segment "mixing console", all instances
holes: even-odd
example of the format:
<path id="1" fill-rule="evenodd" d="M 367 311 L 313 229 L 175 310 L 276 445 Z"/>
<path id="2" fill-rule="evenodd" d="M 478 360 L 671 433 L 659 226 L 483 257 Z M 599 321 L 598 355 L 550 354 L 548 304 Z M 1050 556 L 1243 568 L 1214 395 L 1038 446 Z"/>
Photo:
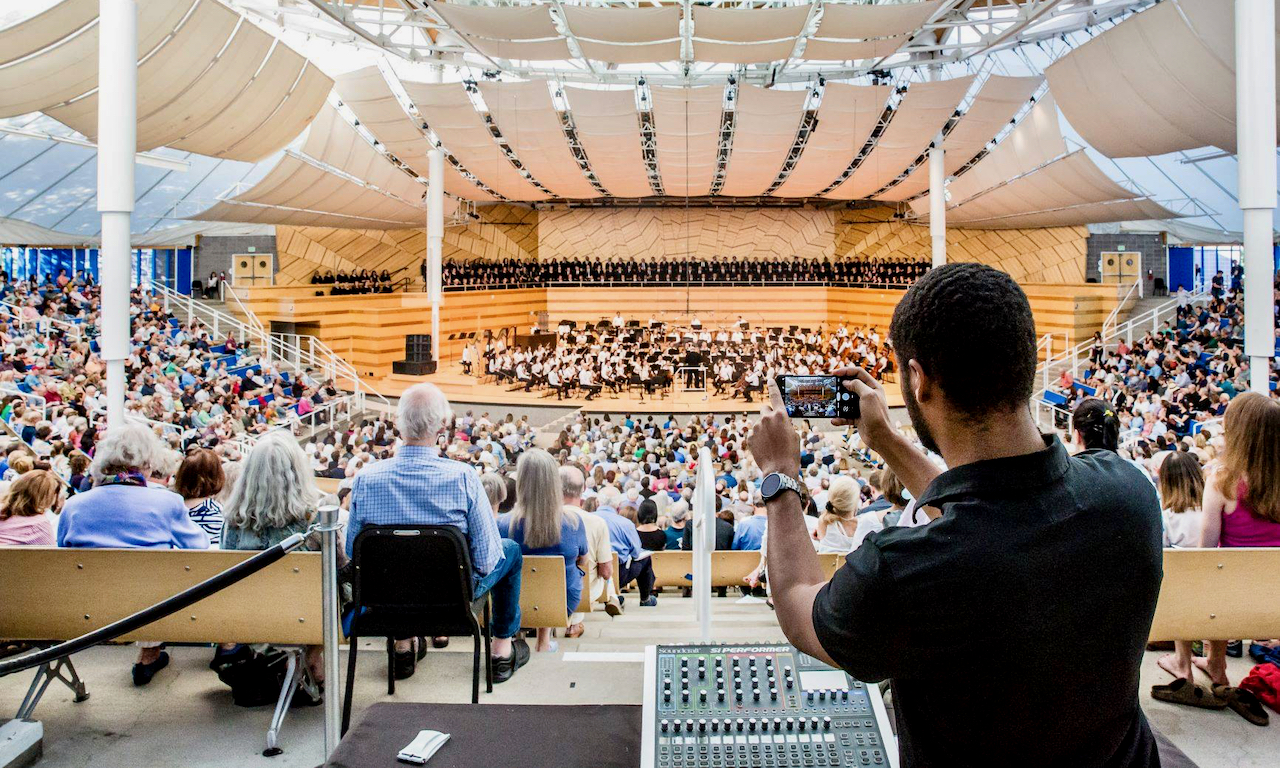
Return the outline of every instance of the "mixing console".
<path id="1" fill-rule="evenodd" d="M 787 644 L 735 645 L 651 645 L 646 652 L 642 768 L 826 768 L 838 766 L 897 766 L 897 749 L 877 686 L 868 686 Z"/>

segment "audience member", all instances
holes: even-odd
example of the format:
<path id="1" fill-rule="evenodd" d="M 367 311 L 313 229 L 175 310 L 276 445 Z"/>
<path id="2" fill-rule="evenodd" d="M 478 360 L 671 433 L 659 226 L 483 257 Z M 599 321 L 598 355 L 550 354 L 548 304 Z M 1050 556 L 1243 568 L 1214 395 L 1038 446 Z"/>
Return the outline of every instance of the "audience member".
<path id="1" fill-rule="evenodd" d="M 65 547 L 108 548 L 151 548 L 208 549 L 209 535 L 191 519 L 181 496 L 168 490 L 150 486 L 147 479 L 153 464 L 165 449 L 150 429 L 138 423 L 127 423 L 109 430 L 97 445 L 90 471 L 94 481 L 94 487 L 67 500 L 58 521 L 57 545 Z M 161 643 L 143 642 L 132 673 L 135 686 L 146 686 L 170 661 Z"/>
<path id="2" fill-rule="evenodd" d="M 189 515 L 208 535 L 212 546 L 217 547 L 221 539 L 223 520 L 223 509 L 216 497 L 222 490 L 225 480 L 221 461 L 213 451 L 194 447 L 184 458 L 174 477 L 173 490 L 182 496 Z M 291 435 L 288 439 L 296 444 Z"/>
<path id="3" fill-rule="evenodd" d="M 51 518 L 61 511 L 64 499 L 61 480 L 51 472 L 43 470 L 32 470 L 23 474 L 9 486 L 7 494 L 0 498 L 0 545 L 20 545 L 55 546 L 54 530 Z"/>
<path id="4" fill-rule="evenodd" d="M 638 587 L 641 606 L 650 607 L 657 605 L 657 596 L 653 593 L 655 581 L 650 552 L 641 545 L 635 524 L 618 512 L 622 502 L 621 493 L 610 485 L 600 492 L 599 506 L 595 513 L 607 523 L 612 549 L 618 558 L 619 566 L 618 580 L 620 587 L 625 587 L 634 581 Z M 619 602 L 623 603 L 623 597 L 619 595 Z"/>
<path id="5" fill-rule="evenodd" d="M 530 648 L 519 635 L 520 619 L 519 601 L 522 554 L 517 542 L 502 539 L 478 474 L 467 465 L 441 457 L 437 442 L 453 417 L 448 401 L 434 384 L 417 384 L 403 392 L 398 403 L 397 426 L 403 443 L 394 457 L 372 464 L 355 477 L 351 498 L 351 510 L 347 532 L 346 553 L 351 557 L 355 540 L 365 525 L 407 524 L 456 526 L 469 542 L 475 596 L 492 595 L 493 675 L 495 683 L 505 682 L 529 660 Z M 418 653 L 425 653 L 425 638 L 396 638 L 395 674 L 402 679 L 414 673 Z"/>
<path id="6" fill-rule="evenodd" d="M 519 543 L 523 555 L 546 555 L 563 557 L 565 565 L 567 619 L 575 611 L 580 602 L 588 550 L 588 544 L 584 527 L 576 514 L 565 510 L 559 468 L 554 459 L 544 450 L 535 448 L 525 452 L 517 462 L 516 477 L 518 502 L 512 512 L 498 518 L 498 527 L 504 538 Z M 556 651 L 550 628 L 538 628 L 537 633 L 537 651 Z"/>

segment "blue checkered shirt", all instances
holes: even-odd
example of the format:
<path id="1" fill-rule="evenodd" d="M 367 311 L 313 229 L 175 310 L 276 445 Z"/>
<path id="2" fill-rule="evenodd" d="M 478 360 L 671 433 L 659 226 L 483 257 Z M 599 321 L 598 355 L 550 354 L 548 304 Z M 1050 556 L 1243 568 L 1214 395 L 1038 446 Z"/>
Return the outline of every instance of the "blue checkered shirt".
<path id="1" fill-rule="evenodd" d="M 441 457 L 436 447 L 401 445 L 394 457 L 371 465 L 356 476 L 352 489 L 345 551 L 351 557 L 355 539 L 364 525 L 450 525 L 459 527 L 469 542 L 474 576 L 478 579 L 490 573 L 502 560 L 501 537 L 492 510 L 477 473 L 469 465 Z"/>

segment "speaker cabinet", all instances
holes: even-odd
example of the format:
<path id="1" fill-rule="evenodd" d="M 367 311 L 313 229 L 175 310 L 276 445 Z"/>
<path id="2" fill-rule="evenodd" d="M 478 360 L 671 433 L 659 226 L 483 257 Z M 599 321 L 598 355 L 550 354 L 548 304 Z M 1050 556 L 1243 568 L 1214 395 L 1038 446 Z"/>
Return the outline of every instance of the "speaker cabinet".
<path id="1" fill-rule="evenodd" d="M 393 374 L 421 376 L 434 374 L 437 367 L 435 361 L 429 359 L 420 361 L 405 360 L 392 362 Z"/>
<path id="2" fill-rule="evenodd" d="M 405 355 L 407 360 L 413 362 L 419 362 L 431 359 L 431 353 L 432 339 L 430 334 L 416 334 L 406 336 Z"/>

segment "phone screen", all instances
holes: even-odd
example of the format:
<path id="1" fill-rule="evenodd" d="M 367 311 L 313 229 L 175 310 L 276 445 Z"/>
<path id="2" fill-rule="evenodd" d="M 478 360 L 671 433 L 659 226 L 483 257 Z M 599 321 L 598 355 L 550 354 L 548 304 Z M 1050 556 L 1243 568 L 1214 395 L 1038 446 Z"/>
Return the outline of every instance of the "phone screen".
<path id="1" fill-rule="evenodd" d="M 787 375 L 779 377 L 779 386 L 788 415 L 792 417 L 833 419 L 838 417 L 837 396 L 841 389 L 839 377 L 832 375 Z"/>

